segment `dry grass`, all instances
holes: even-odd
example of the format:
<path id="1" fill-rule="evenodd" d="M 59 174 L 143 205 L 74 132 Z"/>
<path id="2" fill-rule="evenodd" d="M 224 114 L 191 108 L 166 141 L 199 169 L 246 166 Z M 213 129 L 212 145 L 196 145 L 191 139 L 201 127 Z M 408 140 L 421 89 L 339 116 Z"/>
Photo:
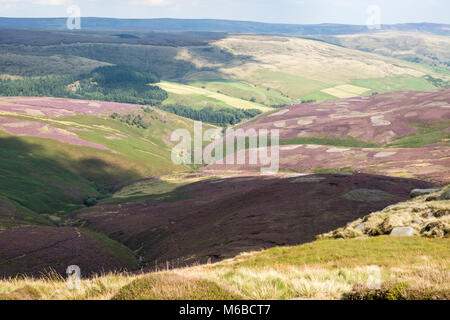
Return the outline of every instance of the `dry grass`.
<path id="1" fill-rule="evenodd" d="M 81 280 L 79 288 L 74 290 L 70 289 L 65 280 L 57 276 L 50 276 L 42 279 L 22 278 L 0 280 L 0 300 L 20 299 L 18 300 L 31 299 L 54 300 L 102 300 L 111 299 L 120 289 L 139 277 L 138 276 L 110 273 L 112 274 L 102 275 L 89 279 Z M 30 297 L 30 292 L 34 293 Z M 27 288 L 27 290 L 22 289 Z"/>
<path id="2" fill-rule="evenodd" d="M 17 279 L 0 281 L 0 299 L 174 299 L 341 299 L 352 293 L 354 298 L 366 295 L 364 289 L 374 274 L 372 265 L 379 268 L 379 278 L 384 287 L 395 288 L 397 284 L 405 285 L 402 295 L 396 298 L 444 298 L 450 289 L 449 240 L 443 239 L 374 237 L 375 238 L 339 240 L 324 240 L 296 247 L 280 248 L 242 254 L 232 259 L 213 264 L 140 275 L 110 274 L 82 281 L 79 290 L 69 290 L 65 282 L 61 279 L 50 278 L 41 280 L 34 279 Z M 355 293 L 355 288 L 362 288 Z"/>
<path id="3" fill-rule="evenodd" d="M 366 88 L 350 85 L 341 85 L 335 87 L 321 90 L 321 92 L 340 98 L 348 98 L 361 95 L 366 92 L 371 90 Z"/>
<path id="4" fill-rule="evenodd" d="M 352 79 L 356 76 L 364 79 L 400 75 L 423 76 L 423 72 L 416 69 L 409 63 L 332 45 L 321 42 L 303 39 L 255 36 L 231 36 L 216 42 L 215 45 L 227 50 L 236 55 L 245 55 L 253 58 L 243 65 L 221 68 L 222 73 L 229 74 L 238 79 L 246 79 L 254 72 L 263 68 L 274 71 L 295 75 L 300 75 L 305 78 L 322 82 L 340 84 Z"/>

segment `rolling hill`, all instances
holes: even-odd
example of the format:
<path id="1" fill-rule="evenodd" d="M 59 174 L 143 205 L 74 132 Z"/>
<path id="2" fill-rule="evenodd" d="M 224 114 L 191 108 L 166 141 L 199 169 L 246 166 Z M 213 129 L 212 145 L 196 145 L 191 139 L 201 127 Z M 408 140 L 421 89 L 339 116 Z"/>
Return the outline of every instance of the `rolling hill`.
<path id="1" fill-rule="evenodd" d="M 243 33 L 276 34 L 315 35 L 316 34 L 348 34 L 370 32 L 366 26 L 356 25 L 332 24 L 303 25 L 287 24 L 279 24 L 244 21 L 223 20 L 209 19 L 170 19 L 166 18 L 154 19 L 121 19 L 105 18 L 87 17 L 83 19 L 83 29 L 92 30 L 104 30 L 127 31 L 133 30 L 146 31 L 181 31 Z M 66 29 L 66 18 L 0 18 L 0 27 L 5 28 L 28 29 Z M 449 35 L 448 25 L 444 24 L 422 23 L 408 23 L 410 24 L 383 25 L 381 31 L 394 30 L 410 32 L 415 31 Z"/>
<path id="2" fill-rule="evenodd" d="M 278 299 L 331 298 L 335 299 L 406 298 L 448 298 L 448 208 L 447 189 L 409 201 L 412 190 L 442 187 L 450 183 L 450 97 L 447 47 L 448 25 L 418 24 L 384 26 L 381 32 L 367 33 L 366 27 L 343 25 L 291 25 L 211 20 L 178 20 L 170 19 L 128 20 L 84 18 L 82 32 L 63 31 L 65 19 L 0 19 L 0 278 L 14 277 L 0 281 L 0 299 L 112 298 L 117 299 Z M 171 158 L 172 146 L 171 133 L 178 128 L 193 133 L 193 121 L 184 117 L 212 123 L 203 129 L 233 126 L 246 130 L 277 129 L 280 133 L 280 171 L 271 176 L 258 175 L 261 165 L 175 165 Z M 81 291 L 69 292 L 61 279 L 68 265 L 80 265 L 84 278 Z M 382 273 L 383 286 L 375 292 L 365 286 L 371 275 L 366 265 L 377 265 Z M 414 236 L 409 238 L 387 237 L 395 227 L 412 227 Z M 224 156 L 249 155 L 248 146 Z M 18 279 L 18 274 L 42 279 Z"/>
<path id="3" fill-rule="evenodd" d="M 242 130 L 277 129 L 280 133 L 280 169 L 303 173 L 347 171 L 363 172 L 423 179 L 442 184 L 450 183 L 450 177 L 447 173 L 450 166 L 449 151 L 449 129 L 450 108 L 449 88 L 435 91 L 413 91 L 395 92 L 370 96 L 288 106 L 268 114 L 264 114 L 251 121 L 239 126 Z M 233 165 L 211 164 L 205 170 L 219 171 L 234 170 L 259 170 L 260 163 L 253 165 Z M 249 150 L 238 150 L 246 158 L 249 154 Z M 236 157 L 233 153 L 227 157 Z"/>
<path id="4" fill-rule="evenodd" d="M 0 187 L 2 199 L 14 207 L 17 205 L 24 210 L 58 217 L 76 209 L 93 203 L 106 196 L 120 184 L 127 181 L 186 170 L 190 168 L 172 164 L 170 135 L 173 130 L 180 128 L 193 130 L 192 121 L 156 109 L 148 108 L 144 113 L 142 106 L 136 105 L 65 99 L 21 97 L 19 98 L 0 98 L 0 139 L 1 157 L 0 166 L 3 178 Z"/>
<path id="5" fill-rule="evenodd" d="M 170 87 L 169 96 L 163 105 L 182 105 L 195 109 L 206 107 L 224 108 L 241 107 L 268 110 L 267 107 L 279 107 L 303 101 L 317 101 L 401 90 L 427 90 L 448 86 L 449 73 L 445 65 L 438 68 L 427 65 L 425 61 L 412 62 L 358 50 L 311 39 L 281 36 L 176 33 L 154 33 L 143 35 L 139 31 L 129 32 L 138 38 L 120 37 L 112 31 L 84 32 L 77 33 L 60 31 L 12 30 L 0 29 L 0 58 L 4 63 L 0 64 L 0 73 L 3 78 L 46 76 L 60 77 L 64 76 L 79 77 L 101 66 L 122 65 L 155 73 Z M 427 52 L 434 38 L 430 35 L 430 40 L 418 48 L 415 42 L 408 43 L 402 48 Z M 391 42 L 387 42 L 381 47 L 388 50 Z M 80 68 L 69 67 L 76 64 L 81 64 Z M 445 52 L 441 57 L 445 61 Z"/>

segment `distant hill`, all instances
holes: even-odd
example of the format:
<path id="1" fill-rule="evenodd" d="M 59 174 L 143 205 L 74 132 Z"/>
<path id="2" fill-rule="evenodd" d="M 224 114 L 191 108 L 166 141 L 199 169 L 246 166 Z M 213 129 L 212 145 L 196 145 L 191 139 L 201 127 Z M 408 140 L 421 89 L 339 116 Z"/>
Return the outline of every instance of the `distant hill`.
<path id="1" fill-rule="evenodd" d="M 167 18 L 153 19 L 121 19 L 88 17 L 82 19 L 82 28 L 86 30 L 113 30 L 122 31 L 126 30 L 143 31 L 204 31 L 238 33 L 279 34 L 302 35 L 330 35 L 364 33 L 369 32 L 366 26 L 360 25 L 328 24 L 305 25 L 289 24 L 278 24 L 244 21 L 221 20 L 207 19 L 171 19 Z M 66 29 L 66 18 L 0 18 L 0 28 L 37 29 Z M 381 30 L 411 31 L 417 31 L 436 34 L 446 35 L 450 35 L 450 25 L 446 24 L 420 23 L 406 23 L 408 24 L 387 25 L 383 25 Z"/>

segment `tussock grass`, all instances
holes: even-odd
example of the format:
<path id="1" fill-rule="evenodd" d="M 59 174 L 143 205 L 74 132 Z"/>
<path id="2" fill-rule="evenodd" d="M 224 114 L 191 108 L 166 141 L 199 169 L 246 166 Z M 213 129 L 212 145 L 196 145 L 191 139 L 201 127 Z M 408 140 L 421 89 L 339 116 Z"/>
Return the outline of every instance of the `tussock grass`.
<path id="1" fill-rule="evenodd" d="M 27 278 L 19 278 L 0 280 L 0 300 L 17 300 L 32 299 L 55 300 L 92 300 L 90 299 L 101 300 L 110 299 L 123 287 L 135 280 L 138 276 L 122 274 L 112 274 L 100 275 L 93 278 L 80 281 L 79 289 L 72 290 L 68 286 L 66 281 L 59 277 L 49 277 L 41 279 Z"/>
<path id="2" fill-rule="evenodd" d="M 216 282 L 199 277 L 186 276 L 176 273 L 155 273 L 135 280 L 121 289 L 113 298 L 117 300 L 164 300 L 168 299 L 173 300 L 209 300 L 213 299 L 228 300 L 233 300 L 242 298 L 241 294 L 233 293 L 231 289 L 220 285 Z"/>
<path id="3" fill-rule="evenodd" d="M 390 288 L 380 296 L 387 299 L 386 293 L 400 283 L 406 286 L 396 298 L 445 298 L 450 286 L 450 239 L 402 238 L 382 237 L 339 240 L 323 240 L 299 246 L 275 248 L 258 252 L 244 253 L 234 258 L 217 263 L 142 275 L 110 274 L 81 281 L 80 290 L 69 290 L 62 279 L 12 279 L 0 281 L 0 298 L 5 299 L 182 299 L 331 299 L 352 298 L 356 299 L 371 298 L 371 294 L 364 291 L 372 274 L 370 266 L 379 266 L 382 288 Z"/>

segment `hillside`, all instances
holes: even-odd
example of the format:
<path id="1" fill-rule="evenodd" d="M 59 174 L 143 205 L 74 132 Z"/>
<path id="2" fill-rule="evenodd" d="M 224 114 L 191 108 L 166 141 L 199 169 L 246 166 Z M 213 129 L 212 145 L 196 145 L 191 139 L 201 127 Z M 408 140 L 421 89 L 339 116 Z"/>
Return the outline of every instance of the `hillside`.
<path id="1" fill-rule="evenodd" d="M 278 129 L 280 133 L 280 168 L 300 173 L 349 172 L 362 172 L 423 179 L 445 184 L 450 182 L 449 170 L 450 166 L 448 120 L 450 116 L 450 89 L 442 89 L 437 91 L 414 92 L 395 92 L 370 96 L 288 106 L 268 114 L 262 115 L 240 126 L 243 130 Z M 260 167 L 260 163 L 253 165 L 232 165 L 212 164 L 206 167 L 205 171 L 248 170 L 255 170 Z M 249 150 L 239 150 L 247 158 Z M 231 153 L 230 158 L 236 156 Z"/>
<path id="2" fill-rule="evenodd" d="M 241 252 L 282 245 L 291 245 L 310 241 L 323 230 L 328 230 L 378 209 L 382 209 L 393 203 L 407 199 L 412 188 L 430 188 L 431 184 L 415 180 L 365 175 L 338 175 L 294 176 L 287 174 L 266 178 L 242 175 L 226 178 L 197 176 L 198 181 L 183 183 L 170 188 L 171 181 L 158 181 L 140 182 L 136 190 L 147 190 L 143 195 L 129 191 L 114 199 L 105 201 L 94 207 L 78 211 L 72 215 L 75 224 L 106 234 L 111 238 L 121 242 L 141 256 L 148 268 L 167 260 L 176 265 L 186 265 L 198 262 L 205 262 L 209 259 L 213 261 L 231 257 Z M 345 195 L 362 189 L 370 189 L 376 194 L 358 202 Z M 337 215 L 333 208 L 339 208 Z M 166 187 L 160 192 L 161 185 Z M 269 199 L 276 199 L 275 203 Z"/>
<path id="3" fill-rule="evenodd" d="M 89 279 L 82 280 L 79 290 L 69 290 L 64 280 L 52 277 L 41 279 L 10 279 L 0 280 L 0 299 L 111 299 L 126 300 L 167 299 L 207 300 L 262 299 L 368 299 L 411 300 L 450 299 L 448 262 L 450 249 L 448 234 L 424 233 L 409 237 L 388 236 L 375 230 L 383 230 L 378 223 L 384 219 L 383 227 L 410 226 L 411 220 L 424 219 L 424 224 L 436 226 L 436 220 L 448 225 L 448 213 L 424 217 L 423 213 L 449 211 L 448 188 L 391 206 L 385 210 L 371 214 L 329 234 L 320 236 L 320 240 L 293 247 L 284 246 L 261 251 L 246 252 L 224 261 L 174 270 L 175 264 L 162 264 L 157 272 L 132 274 L 105 274 Z M 365 228 L 355 227 L 364 221 Z M 101 261 L 102 256 L 96 255 L 96 262 Z M 369 238 L 362 231 L 372 233 Z M 388 210 L 390 218 L 386 223 Z M 379 285 L 378 290 L 372 287 Z"/>
<path id="4" fill-rule="evenodd" d="M 327 24 L 313 25 L 272 24 L 224 20 L 83 18 L 82 30 L 65 30 L 65 18 L 32 19 L 0 18 L 0 300 L 19 299 L 206 299 L 450 299 L 450 104 L 449 25 L 424 23 L 381 26 L 382 30 L 369 32 L 365 26 Z M 269 150 L 256 147 L 249 138 L 271 130 L 279 131 L 279 142 L 269 142 L 271 170 L 263 157 Z M 223 159 L 208 162 L 207 156 L 219 143 L 231 141 L 226 129 L 239 129 L 238 146 L 223 144 Z M 70 291 L 66 284 L 67 266 L 80 266 L 82 278 L 80 289 Z M 198 151 L 204 152 L 199 163 L 177 165 L 175 159 L 197 159 Z M 176 135 L 192 145 L 185 151 Z M 193 121 L 203 122 L 201 135 Z M 250 155 L 258 155 L 257 164 L 250 160 Z M 218 130 L 208 137 L 208 129 Z"/>
<path id="5" fill-rule="evenodd" d="M 330 37 L 318 37 L 325 41 L 346 47 L 370 52 L 392 57 L 413 62 L 422 63 L 437 67 L 449 68 L 450 64 L 449 47 L 450 49 L 450 40 L 447 36 L 443 36 L 420 33 L 382 32 L 381 33 L 371 34 L 341 35 Z"/>
<path id="6" fill-rule="evenodd" d="M 445 67 L 438 68 L 426 65 L 426 61 L 410 62 L 328 43 L 304 38 L 254 35 L 235 35 L 203 33 L 154 33 L 144 34 L 138 31 L 129 32 L 136 37 L 121 37 L 111 31 L 74 33 L 61 31 L 9 30 L 1 29 L 0 35 L 0 73 L 3 78 L 50 76 L 56 77 L 56 81 L 64 82 L 68 76 L 77 79 L 98 67 L 110 65 L 124 65 L 128 67 L 157 74 L 165 82 L 161 84 L 168 90 L 170 96 L 162 104 L 182 106 L 197 109 L 208 107 L 219 108 L 238 108 L 266 110 L 303 101 L 319 101 L 400 90 L 428 90 L 447 86 L 448 71 Z M 413 42 L 405 45 L 405 49 L 429 50 L 427 44 L 418 46 Z M 391 42 L 386 42 L 382 48 L 388 49 Z M 99 99 L 84 96 L 85 99 Z M 76 63 L 81 66 L 73 69 Z M 18 86 L 25 86 L 18 81 Z"/>
<path id="7" fill-rule="evenodd" d="M 129 181 L 191 169 L 186 166 L 177 166 L 172 163 L 170 135 L 173 130 L 183 128 L 193 131 L 192 121 L 152 108 L 144 109 L 139 105 L 65 99 L 24 97 L 12 98 L 0 98 L 0 171 L 2 178 L 0 182 L 0 271 L 1 275 L 24 273 L 38 275 L 51 268 L 63 273 L 65 264 L 74 261 L 84 265 L 86 271 L 133 269 L 138 267 L 134 254 L 127 248 L 104 236 L 88 230 L 66 227 L 68 214 L 78 209 L 95 205 L 99 200 L 110 197 L 113 192 Z M 18 237 L 15 246 L 10 246 L 11 239 Z"/>

